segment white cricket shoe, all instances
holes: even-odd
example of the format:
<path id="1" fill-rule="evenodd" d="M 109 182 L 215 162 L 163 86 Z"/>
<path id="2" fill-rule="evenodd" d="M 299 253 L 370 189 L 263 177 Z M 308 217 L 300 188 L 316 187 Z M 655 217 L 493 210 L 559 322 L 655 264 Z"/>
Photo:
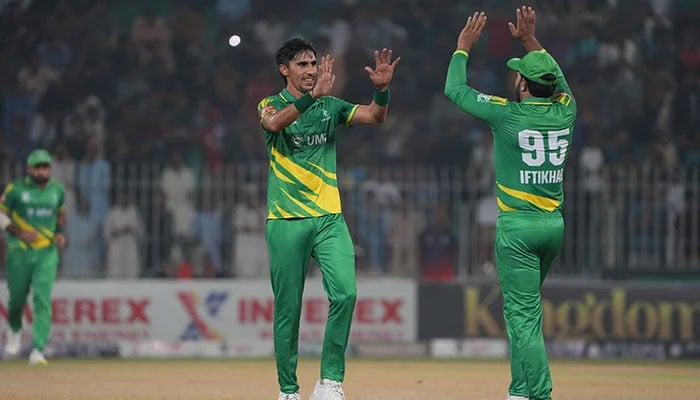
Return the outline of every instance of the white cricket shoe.
<path id="1" fill-rule="evenodd" d="M 30 354 L 29 357 L 29 364 L 32 365 L 46 366 L 48 363 L 42 352 L 37 349 L 33 349 Z"/>
<path id="2" fill-rule="evenodd" d="M 298 392 L 290 394 L 280 392 L 279 395 L 278 400 L 301 400 L 301 398 Z"/>
<path id="3" fill-rule="evenodd" d="M 309 400 L 345 400 L 345 396 L 342 388 L 341 383 L 327 379 L 322 379 L 317 382 L 313 392 L 311 395 Z"/>
<path id="4" fill-rule="evenodd" d="M 7 335 L 5 347 L 5 354 L 9 356 L 14 356 L 18 354 L 21 348 L 21 332 L 13 332 L 10 330 Z"/>
<path id="5" fill-rule="evenodd" d="M 505 399 L 508 400 L 530 400 L 526 397 L 510 395 Z"/>

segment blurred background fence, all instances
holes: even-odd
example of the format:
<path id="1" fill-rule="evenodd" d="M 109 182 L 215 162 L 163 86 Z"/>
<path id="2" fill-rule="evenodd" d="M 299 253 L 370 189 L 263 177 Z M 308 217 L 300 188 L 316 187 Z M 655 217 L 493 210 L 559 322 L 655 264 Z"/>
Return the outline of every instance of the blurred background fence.
<path id="1" fill-rule="evenodd" d="M 184 165 L 168 164 L 163 168 L 153 163 L 112 164 L 105 164 L 109 171 L 98 185 L 91 183 L 80 165 L 76 174 L 78 179 L 67 187 L 68 233 L 73 241 L 63 261 L 62 276 L 79 278 L 102 277 L 267 277 L 267 265 L 264 222 L 267 164 L 226 165 L 216 172 L 196 175 Z M 455 167 L 417 166 L 341 169 L 339 174 L 344 212 L 355 242 L 359 274 L 444 280 L 494 276 L 493 240 L 497 211 L 491 170 L 472 170 Z M 552 272 L 553 276 L 600 278 L 651 277 L 668 278 L 697 275 L 700 270 L 700 169 L 688 168 L 664 172 L 648 165 L 615 168 L 594 173 L 573 170 L 567 173 L 565 192 L 566 237 L 562 253 Z M 23 172 L 23 164 L 4 164 L 0 167 L 0 179 L 7 181 Z M 53 173 L 61 177 L 65 172 L 58 163 Z M 137 255 L 133 260 L 115 256 L 128 253 Z M 103 200 L 103 210 L 93 207 Z"/>

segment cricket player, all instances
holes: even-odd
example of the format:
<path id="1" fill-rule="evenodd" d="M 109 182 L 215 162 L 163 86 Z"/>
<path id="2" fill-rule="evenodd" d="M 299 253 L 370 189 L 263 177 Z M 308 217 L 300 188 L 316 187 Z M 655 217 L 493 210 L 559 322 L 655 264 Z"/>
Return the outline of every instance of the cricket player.
<path id="1" fill-rule="evenodd" d="M 392 61 L 392 50 L 375 51 L 375 68 L 364 67 L 375 89 L 372 102 L 367 105 L 352 104 L 329 95 L 335 79 L 333 72 L 334 59 L 328 55 L 321 57 L 319 65 L 313 44 L 300 38 L 294 38 L 284 43 L 276 54 L 276 63 L 286 87 L 280 93 L 264 98 L 257 107 L 264 133 L 270 162 L 268 182 L 266 234 L 270 258 L 271 280 L 274 297 L 274 343 L 280 392 L 279 400 L 300 400 L 296 373 L 298 354 L 298 339 L 305 275 L 311 256 L 317 261 L 323 276 L 323 282 L 330 304 L 322 351 L 320 379 L 316 384 L 311 400 L 341 400 L 345 398 L 341 385 L 345 371 L 345 354 L 356 297 L 355 265 L 353 244 L 342 213 L 336 174 L 335 128 L 340 125 L 361 124 L 380 124 L 386 119 L 390 97 L 389 86 L 400 57 Z"/>
<path id="2" fill-rule="evenodd" d="M 550 400 L 552 385 L 542 331 L 542 310 L 540 288 L 553 259 L 559 252 L 563 239 L 564 223 L 561 211 L 563 200 L 563 176 L 577 111 L 571 91 L 556 61 L 544 50 L 535 37 L 535 10 L 524 6 L 516 11 L 517 25 L 509 24 L 511 35 L 522 43 L 527 53 L 524 57 L 510 59 L 506 65 L 515 72 L 516 101 L 480 93 L 467 85 L 466 67 L 473 45 L 477 42 L 487 18 L 483 12 L 472 15 L 459 35 L 457 49 L 453 54 L 449 65 L 444 92 L 460 109 L 487 123 L 492 130 L 494 142 L 498 214 L 495 245 L 497 269 L 504 301 L 504 314 L 510 346 L 510 356 L 512 380 L 509 389 L 509 400 Z"/>
<path id="3" fill-rule="evenodd" d="M 64 188 L 61 184 L 50 178 L 52 158 L 46 150 L 36 149 L 30 153 L 27 159 L 28 176 L 7 185 L 0 199 L 0 212 L 10 219 L 0 221 L 6 231 L 10 234 L 7 240 L 7 282 L 9 294 L 8 308 L 10 329 L 5 350 L 7 355 L 15 355 L 20 351 L 21 343 L 22 316 L 30 286 L 32 291 L 34 312 L 33 331 L 33 348 L 29 357 L 29 363 L 33 365 L 47 365 L 43 350 L 49 337 L 51 322 L 51 291 L 55 279 L 59 256 L 57 248 L 65 248 L 66 240 L 63 231 L 65 225 Z"/>

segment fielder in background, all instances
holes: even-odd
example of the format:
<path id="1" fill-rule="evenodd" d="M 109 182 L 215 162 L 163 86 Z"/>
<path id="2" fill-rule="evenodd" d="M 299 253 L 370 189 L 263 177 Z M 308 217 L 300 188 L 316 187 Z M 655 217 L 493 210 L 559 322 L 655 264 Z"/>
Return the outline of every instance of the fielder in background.
<path id="1" fill-rule="evenodd" d="M 342 213 L 336 173 L 336 127 L 340 125 L 381 123 L 386 119 L 389 101 L 389 86 L 400 57 L 392 61 L 392 50 L 375 51 L 375 68 L 364 67 L 375 89 L 372 103 L 365 105 L 352 104 L 329 95 L 335 79 L 333 72 L 334 59 L 326 54 L 317 65 L 316 51 L 311 43 L 297 37 L 283 44 L 276 54 L 276 63 L 286 87 L 280 93 L 264 98 L 257 107 L 263 129 L 270 162 L 267 197 L 267 216 L 266 233 L 270 259 L 272 289 L 274 296 L 274 343 L 281 400 L 300 400 L 296 371 L 298 356 L 298 338 L 305 276 L 311 257 L 316 260 L 322 273 L 322 279 L 330 304 L 322 351 L 320 376 L 310 400 L 341 400 L 345 398 L 341 385 L 345 374 L 345 357 L 356 296 L 355 262 L 353 244 Z"/>
<path id="2" fill-rule="evenodd" d="M 58 249 L 66 246 L 66 239 L 63 232 L 66 220 L 64 206 L 64 186 L 50 178 L 52 158 L 46 150 L 36 149 L 29 154 L 27 161 L 28 176 L 7 185 L 0 199 L 0 212 L 10 219 L 0 219 L 0 223 L 8 233 L 6 262 L 7 272 L 9 324 L 11 330 L 8 334 L 5 350 L 6 354 L 11 356 L 19 353 L 21 346 L 22 313 L 31 287 L 34 311 L 33 330 L 33 348 L 29 357 L 29 363 L 33 365 L 47 365 L 43 350 L 49 337 L 51 325 L 51 292 L 56 275 L 59 258 Z"/>
<path id="3" fill-rule="evenodd" d="M 510 33 L 524 46 L 527 53 L 523 58 L 512 58 L 506 65 L 515 72 L 516 101 L 480 93 L 467 85 L 466 67 L 472 47 L 478 40 L 487 18 L 483 12 L 472 15 L 459 35 L 457 47 L 450 62 L 444 92 L 460 109 L 487 123 L 492 131 L 494 140 L 496 185 L 499 212 L 496 228 L 496 264 L 504 302 L 504 314 L 510 346 L 511 379 L 509 400 L 551 400 L 552 385 L 542 330 L 542 310 L 540 289 L 552 261 L 559 251 L 563 241 L 564 223 L 561 211 L 563 203 L 563 173 L 572 138 L 573 127 L 577 112 L 575 100 L 558 64 L 542 47 L 535 37 L 535 10 L 524 6 L 516 10 L 517 24 L 509 23 Z"/>

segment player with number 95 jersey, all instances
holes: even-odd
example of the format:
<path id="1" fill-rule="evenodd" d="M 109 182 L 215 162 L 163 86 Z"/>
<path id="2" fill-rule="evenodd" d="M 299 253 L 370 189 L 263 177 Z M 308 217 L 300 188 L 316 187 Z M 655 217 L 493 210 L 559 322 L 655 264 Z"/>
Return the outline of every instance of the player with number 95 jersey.
<path id="1" fill-rule="evenodd" d="M 542 310 L 540 289 L 552 261 L 560 250 L 564 233 L 564 223 L 561 211 L 564 199 L 563 188 L 564 170 L 572 139 L 573 128 L 577 113 L 576 102 L 560 68 L 552 56 L 544 50 L 535 37 L 535 10 L 524 6 L 516 10 L 517 24 L 508 23 L 512 36 L 522 44 L 527 52 L 523 57 L 510 59 L 506 64 L 515 74 L 516 101 L 481 93 L 468 86 L 466 68 L 472 46 L 477 42 L 487 18 L 484 12 L 476 13 L 469 17 L 458 38 L 457 48 L 450 61 L 444 92 L 460 109 L 487 123 L 493 132 L 498 213 L 496 229 L 496 264 L 504 302 L 504 314 L 510 346 L 512 380 L 508 392 L 509 400 L 551 400 L 552 385 L 542 332 Z"/>

